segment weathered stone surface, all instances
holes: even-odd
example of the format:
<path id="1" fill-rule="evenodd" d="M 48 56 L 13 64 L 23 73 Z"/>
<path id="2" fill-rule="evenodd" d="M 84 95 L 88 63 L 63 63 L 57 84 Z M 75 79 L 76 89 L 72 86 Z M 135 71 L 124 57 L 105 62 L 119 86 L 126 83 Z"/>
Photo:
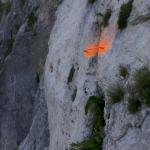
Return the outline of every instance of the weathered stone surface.
<path id="1" fill-rule="evenodd" d="M 133 4 L 133 10 L 129 20 L 128 27 L 122 31 L 118 31 L 114 42 L 111 49 L 109 50 L 107 54 L 91 59 L 85 58 L 82 53 L 87 43 L 94 41 L 96 36 L 94 31 L 95 27 L 94 25 L 97 20 L 95 13 L 100 12 L 104 13 L 107 8 L 112 8 L 112 16 L 109 23 L 113 23 L 117 21 L 120 8 L 120 6 L 128 0 L 113 0 L 103 1 L 105 0 L 98 1 L 92 5 L 89 5 L 87 0 L 64 0 L 59 8 L 57 12 L 57 18 L 49 40 L 49 52 L 45 67 L 45 91 L 48 107 L 49 119 L 50 141 L 49 150 L 65 150 L 71 142 L 82 141 L 89 133 L 90 128 L 88 124 L 90 119 L 84 115 L 84 107 L 89 95 L 94 95 L 96 91 L 96 82 L 106 91 L 108 87 L 114 83 L 121 82 L 118 71 L 119 64 L 126 64 L 131 70 L 130 74 L 132 74 L 134 70 L 145 64 L 149 64 L 149 59 L 150 53 L 149 49 L 150 39 L 149 20 L 147 17 L 149 13 L 148 7 L 150 4 L 150 0 L 143 1 L 139 0 L 135 0 Z M 106 136 L 104 140 L 104 150 L 149 150 L 150 148 L 148 143 L 149 139 L 149 125 L 146 123 L 149 118 L 149 109 L 144 107 L 135 115 L 128 114 L 126 97 L 123 102 L 122 102 L 111 107 L 107 106 L 108 100 L 106 97 L 106 105 L 105 112 L 106 126 L 105 128 Z M 71 83 L 67 84 L 67 79 L 72 65 L 77 66 Z M 71 95 L 75 86 L 77 90 L 76 98 L 72 102 Z M 130 78 L 122 83 L 125 85 L 133 79 L 129 77 Z M 140 19 L 141 17 L 145 19 Z"/>
<path id="2" fill-rule="evenodd" d="M 49 142 L 49 135 L 48 124 L 47 115 L 48 117 L 47 111 L 47 107 L 45 101 L 44 93 L 43 89 L 39 89 L 36 96 L 36 100 L 37 100 L 36 104 L 34 108 L 33 119 L 32 124 L 30 128 L 30 130 L 26 137 L 20 145 L 18 149 L 19 150 L 30 150 L 34 149 L 39 150 L 45 150 L 47 146 L 48 148 Z"/>
<path id="3" fill-rule="evenodd" d="M 95 16 L 97 12 L 105 13 L 107 9 L 112 8 L 112 15 L 110 19 L 110 23 L 117 22 L 120 6 L 128 0 L 98 0 L 93 4 L 89 4 L 87 0 L 50 0 L 26 0 L 23 6 L 21 0 L 12 0 L 12 6 L 10 12 L 2 17 L 0 25 L 0 150 L 65 150 L 73 142 L 78 142 L 83 140 L 90 134 L 91 122 L 91 115 L 85 116 L 84 107 L 89 96 L 97 94 L 97 84 L 103 88 L 106 95 L 105 120 L 106 120 L 104 144 L 104 150 L 149 150 L 150 130 L 150 109 L 143 105 L 141 110 L 134 115 L 129 114 L 127 107 L 127 94 L 122 102 L 110 106 L 107 91 L 108 87 L 114 83 L 122 83 L 126 87 L 129 82 L 133 82 L 131 76 L 123 82 L 119 76 L 118 69 L 120 64 L 128 65 L 130 71 L 130 75 L 133 75 L 133 71 L 145 64 L 149 64 L 150 30 L 149 26 L 150 22 L 149 12 L 150 0 L 134 0 L 132 13 L 128 21 L 128 27 L 122 31 L 118 31 L 112 47 L 105 55 L 92 58 L 84 58 L 83 51 L 87 44 L 96 40 L 99 30 L 97 23 L 102 23 L 102 17 Z M 28 26 L 28 17 L 33 12 L 37 19 L 32 28 Z M 15 40 L 10 51 L 6 51 L 11 37 Z M 47 55 L 46 65 L 44 63 Z M 43 78 L 43 71 L 45 73 Z"/>
<path id="4" fill-rule="evenodd" d="M 51 29 L 54 23 L 55 19 L 54 13 L 57 5 L 55 7 L 53 11 L 49 11 L 49 5 L 53 2 L 48 0 L 42 0 L 38 1 L 34 0 L 25 1 L 23 6 L 20 4 L 24 1 L 20 0 L 12 0 L 12 6 L 10 12 L 1 20 L 0 27 L 1 38 L 0 53 L 1 62 L 0 65 L 0 132 L 0 150 L 17 150 L 19 146 L 19 150 L 33 150 L 31 149 L 43 150 L 48 146 L 49 134 L 47 118 L 47 110 L 46 103 L 43 90 L 39 88 L 39 84 L 42 77 L 43 72 L 43 68 L 45 61 L 48 49 L 48 40 Z M 28 16 L 32 11 L 37 18 L 37 22 L 34 23 L 33 29 L 29 29 L 27 21 L 28 20 Z M 14 42 L 12 47 L 7 55 L 6 54 L 9 43 L 8 41 L 12 36 Z M 42 17 L 39 15 L 43 15 Z"/>

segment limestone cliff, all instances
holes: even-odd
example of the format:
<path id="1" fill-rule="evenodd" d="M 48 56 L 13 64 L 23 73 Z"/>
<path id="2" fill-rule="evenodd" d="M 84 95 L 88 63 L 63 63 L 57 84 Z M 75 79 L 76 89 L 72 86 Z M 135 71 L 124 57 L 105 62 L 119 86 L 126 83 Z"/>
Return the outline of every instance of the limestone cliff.
<path id="1" fill-rule="evenodd" d="M 47 116 L 47 108 L 42 84 L 43 84 L 42 78 L 44 64 L 48 50 L 48 41 L 50 32 L 55 20 L 54 13 L 56 8 L 58 4 L 54 1 L 42 0 L 15 0 L 9 1 L 1 1 L 0 6 L 0 64 L 0 132 L 0 150 L 23 150 L 28 149 L 32 150 L 34 149 L 43 150 L 48 146 L 49 138 L 49 134 Z"/>
<path id="2" fill-rule="evenodd" d="M 105 97 L 104 117 L 105 121 L 104 131 L 102 131 L 103 139 L 103 145 L 98 149 L 109 150 L 150 150 L 149 142 L 150 138 L 150 110 L 148 106 L 140 101 L 140 107 L 136 113 L 132 114 L 129 110 L 129 100 L 128 102 L 129 92 L 128 85 L 134 84 L 134 80 L 133 76 L 135 71 L 145 65 L 149 67 L 150 51 L 149 52 L 150 42 L 150 0 L 134 0 L 132 4 L 132 9 L 127 22 L 127 26 L 121 30 L 118 27 L 118 20 L 122 5 L 128 3 L 130 0 L 10 0 L 0 0 L 0 150 L 65 150 L 69 148 L 72 143 L 79 143 L 85 140 L 91 135 L 92 129 L 91 123 L 93 118 L 92 114 L 85 115 L 85 106 L 90 96 L 98 96 L 100 86 L 103 90 Z M 84 57 L 83 52 L 88 44 L 94 42 L 101 37 L 101 33 L 111 24 L 115 24 L 117 28 L 116 35 L 110 48 L 104 55 L 97 55 L 91 58 Z M 122 100 L 113 104 L 110 101 L 109 88 L 117 84 L 122 85 L 124 89 L 124 96 Z M 126 66 L 128 71 L 128 76 L 124 79 L 120 77 L 119 70 L 120 65 Z M 107 10 L 111 10 L 111 16 L 107 15 Z M 149 93 L 149 81 L 147 87 Z M 148 99 L 150 95 L 146 93 Z M 128 11 L 129 7 L 124 10 Z M 134 91 L 138 90 L 135 87 Z"/>
<path id="3" fill-rule="evenodd" d="M 150 34 L 149 9 L 150 1 L 148 0 L 143 1 L 139 0 L 134 0 L 131 14 L 128 20 L 128 27 L 122 31 L 118 31 L 111 49 L 104 55 L 100 55 L 94 58 L 87 58 L 83 56 L 83 50 L 87 44 L 94 41 L 97 35 L 95 31 L 95 24 L 97 21 L 102 22 L 102 17 L 98 18 L 96 14 L 100 12 L 100 13 L 104 14 L 107 9 L 112 9 L 112 14 L 109 23 L 117 22 L 120 9 L 123 3 L 127 3 L 127 0 L 97 0 L 92 4 L 85 0 L 64 0 L 56 12 L 57 18 L 49 40 L 49 51 L 45 67 L 45 91 L 48 109 L 48 113 L 50 136 L 50 141 L 49 150 L 64 150 L 72 143 L 83 141 L 90 134 L 89 117 L 85 116 L 84 111 L 84 107 L 89 96 L 92 95 L 96 95 L 96 87 L 97 83 L 106 91 L 110 85 L 117 83 L 121 83 L 122 81 L 119 76 L 118 70 L 120 64 L 126 65 L 131 69 L 130 74 L 145 64 L 149 64 L 149 59 L 150 53 L 149 48 Z M 106 123 L 105 130 L 105 135 L 103 147 L 104 150 L 128 150 L 132 149 L 149 150 L 150 148 L 148 143 L 149 139 L 149 131 L 150 127 L 149 123 L 149 109 L 143 106 L 139 112 L 132 116 L 128 111 L 127 106 L 127 101 L 126 97 L 122 102 L 109 106 L 109 99 L 106 92 L 106 96 L 105 119 Z M 68 82 L 69 75 L 72 67 L 74 67 L 74 73 L 71 82 Z M 124 86 L 132 80 L 130 76 L 126 81 L 123 81 Z M 75 97 L 71 97 L 75 91 L 76 93 Z"/>

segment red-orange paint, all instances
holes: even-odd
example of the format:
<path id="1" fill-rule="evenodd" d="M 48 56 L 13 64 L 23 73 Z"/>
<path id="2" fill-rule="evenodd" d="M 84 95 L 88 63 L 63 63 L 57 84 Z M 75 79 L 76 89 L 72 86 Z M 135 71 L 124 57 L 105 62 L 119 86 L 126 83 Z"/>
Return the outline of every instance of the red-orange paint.
<path id="1" fill-rule="evenodd" d="M 111 25 L 109 26 L 102 31 L 100 38 L 101 39 L 96 42 L 89 44 L 85 49 L 83 53 L 85 57 L 93 57 L 98 54 L 101 55 L 107 53 L 107 52 L 111 47 L 114 40 L 115 36 L 117 32 L 116 28 L 114 27 L 116 26 Z"/>

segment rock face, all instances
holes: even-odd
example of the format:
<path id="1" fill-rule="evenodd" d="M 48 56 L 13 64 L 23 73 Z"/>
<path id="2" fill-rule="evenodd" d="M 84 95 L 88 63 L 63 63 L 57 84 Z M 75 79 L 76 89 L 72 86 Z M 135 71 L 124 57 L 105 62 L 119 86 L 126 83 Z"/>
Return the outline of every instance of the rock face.
<path id="1" fill-rule="evenodd" d="M 149 8 L 150 4 L 150 0 L 134 0 L 131 14 L 129 18 L 127 28 L 122 31 L 118 30 L 112 46 L 106 54 L 93 57 L 94 58 L 87 58 L 83 56 L 83 51 L 88 43 L 95 42 L 103 28 L 101 28 L 103 21 L 102 16 L 97 14 L 104 14 L 109 9 L 113 10 L 108 24 L 117 24 L 119 11 L 122 4 L 128 2 L 128 0 L 96 0 L 91 3 L 87 0 L 11 0 L 11 4 L 6 0 L 0 0 L 0 97 L 0 150 L 64 150 L 68 148 L 70 144 L 82 141 L 90 135 L 91 131 L 91 115 L 85 115 L 84 108 L 89 96 L 93 95 L 97 95 L 97 85 L 103 88 L 105 95 L 106 104 L 104 117 L 106 122 L 105 129 L 105 134 L 103 146 L 103 150 L 149 150 L 150 130 L 150 109 L 143 105 L 139 111 L 132 116 L 127 109 L 127 93 L 124 100 L 111 106 L 110 100 L 107 94 L 107 90 L 112 84 L 120 83 L 127 87 L 128 83 L 132 82 L 132 75 L 134 71 L 144 65 L 149 65 L 150 48 L 150 12 Z M 126 81 L 120 78 L 118 69 L 120 64 L 128 66 L 130 74 Z"/>
<path id="2" fill-rule="evenodd" d="M 1 19 L 0 28 L 0 86 L 0 150 L 34 150 L 32 149 L 40 150 L 44 150 L 49 144 L 49 134 L 47 116 L 47 108 L 42 84 L 43 82 L 42 80 L 43 68 L 48 50 L 48 40 L 50 32 L 55 20 L 54 13 L 57 6 L 57 2 L 53 1 L 43 0 L 38 1 L 34 0 L 12 0 L 10 4 L 9 1 L 2 1 L 2 10 L 0 10 Z M 9 11 L 8 9 L 6 13 L 5 6 L 9 6 Z"/>
<path id="3" fill-rule="evenodd" d="M 114 83 L 120 83 L 122 81 L 119 77 L 118 68 L 120 64 L 127 65 L 131 70 L 130 74 L 132 75 L 133 71 L 145 64 L 148 64 L 150 55 L 149 46 L 150 35 L 149 20 L 149 9 L 150 1 L 135 0 L 133 3 L 133 7 L 131 15 L 128 21 L 128 25 L 126 29 L 118 32 L 111 49 L 104 55 L 89 59 L 84 57 L 82 53 L 86 45 L 95 40 L 97 31 L 95 33 L 95 23 L 102 21 L 102 18 L 97 18 L 96 13 L 100 12 L 104 13 L 108 8 L 112 8 L 112 15 L 110 19 L 110 23 L 117 22 L 120 6 L 128 0 L 106 0 L 97 1 L 93 4 L 89 4 L 87 0 L 64 0 L 58 9 L 56 14 L 57 18 L 49 40 L 49 51 L 45 67 L 45 91 L 48 108 L 48 115 L 50 135 L 50 139 L 49 150 L 64 150 L 68 147 L 70 143 L 81 141 L 87 137 L 90 133 L 89 120 L 90 118 L 85 116 L 84 111 L 84 107 L 89 95 L 96 95 L 96 87 L 97 83 L 106 91 L 108 87 Z M 148 143 L 150 135 L 149 130 L 150 126 L 149 123 L 149 108 L 143 107 L 137 114 L 133 115 L 129 114 L 127 107 L 127 101 L 126 97 L 123 101 L 112 106 L 107 105 L 108 100 L 106 95 L 105 121 L 106 119 L 104 146 L 104 150 L 149 150 L 150 148 Z M 125 86 L 131 80 L 130 77 L 127 81 L 123 81 Z M 70 73 L 73 67 L 74 69 L 72 74 Z"/>

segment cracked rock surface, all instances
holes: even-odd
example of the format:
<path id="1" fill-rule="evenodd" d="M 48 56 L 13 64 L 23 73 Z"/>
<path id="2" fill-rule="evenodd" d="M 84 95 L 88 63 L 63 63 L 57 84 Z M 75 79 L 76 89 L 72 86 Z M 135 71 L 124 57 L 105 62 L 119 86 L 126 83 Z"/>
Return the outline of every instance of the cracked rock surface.
<path id="1" fill-rule="evenodd" d="M 91 114 L 85 115 L 84 108 L 89 96 L 98 94 L 98 86 L 103 88 L 106 98 L 105 113 L 104 117 L 106 122 L 103 150 L 150 150 L 149 142 L 150 140 L 150 109 L 143 105 L 139 111 L 133 115 L 129 113 L 127 106 L 127 94 L 125 94 L 125 98 L 120 102 L 113 105 L 110 105 L 107 89 L 112 85 L 116 83 L 122 83 L 126 89 L 128 84 L 133 82 L 132 76 L 135 70 L 146 64 L 149 66 L 150 54 L 150 0 L 134 0 L 131 14 L 128 20 L 128 27 L 122 31 L 118 31 L 112 46 L 105 55 L 101 55 L 91 58 L 87 58 L 83 56 L 83 51 L 89 43 L 94 42 L 102 29 L 99 25 L 103 23 L 103 17 L 95 15 L 98 13 L 106 14 L 107 9 L 112 9 L 112 14 L 108 24 L 114 24 L 117 22 L 120 8 L 123 3 L 128 2 L 128 0 L 96 0 L 93 4 L 89 4 L 88 0 L 11 0 L 11 7 L 9 12 L 2 14 L 0 24 L 0 150 L 66 150 L 70 144 L 82 141 L 90 135 L 92 118 Z M 120 78 L 118 69 L 120 64 L 127 65 L 130 73 L 126 80 Z M 0 0 L 3 4 L 7 0 Z"/>
<path id="2" fill-rule="evenodd" d="M 95 33 L 95 23 L 97 20 L 95 13 L 100 12 L 105 12 L 108 8 L 112 8 L 112 15 L 110 19 L 110 23 L 117 22 L 120 6 L 128 0 L 106 0 L 97 1 L 92 5 L 88 4 L 88 0 L 64 0 L 56 12 L 57 18 L 49 40 L 49 51 L 46 62 L 45 69 L 45 91 L 48 108 L 49 129 L 51 132 L 49 150 L 64 150 L 68 147 L 70 143 L 82 141 L 84 139 L 90 134 L 90 128 L 89 124 L 90 116 L 85 116 L 84 111 L 84 107 L 88 98 L 88 96 L 96 94 L 96 86 L 97 82 L 106 92 L 110 85 L 122 82 L 119 76 L 118 69 L 119 65 L 122 64 L 127 65 L 130 69 L 130 75 L 144 64 L 149 64 L 149 59 L 150 53 L 149 49 L 150 45 L 150 30 L 149 11 L 148 7 L 150 4 L 150 0 L 141 1 L 143 0 L 135 0 L 133 4 L 133 9 L 130 17 L 128 21 L 128 25 L 126 29 L 122 31 L 118 31 L 112 47 L 107 54 L 93 58 L 85 58 L 83 55 L 83 50 L 87 44 L 94 41 L 96 36 Z M 126 97 L 123 101 L 110 107 L 108 98 L 106 98 L 105 119 L 106 120 L 104 145 L 103 150 L 149 150 L 150 148 L 148 143 L 150 135 L 149 130 L 150 125 L 149 123 L 149 109 L 143 106 L 137 114 L 132 115 L 128 112 L 127 105 L 127 101 Z M 72 65 L 76 66 L 72 81 L 69 84 L 67 81 Z M 76 97 L 72 100 L 71 96 L 74 89 L 77 89 Z M 132 80 L 131 76 L 124 82 L 124 87 Z"/>

